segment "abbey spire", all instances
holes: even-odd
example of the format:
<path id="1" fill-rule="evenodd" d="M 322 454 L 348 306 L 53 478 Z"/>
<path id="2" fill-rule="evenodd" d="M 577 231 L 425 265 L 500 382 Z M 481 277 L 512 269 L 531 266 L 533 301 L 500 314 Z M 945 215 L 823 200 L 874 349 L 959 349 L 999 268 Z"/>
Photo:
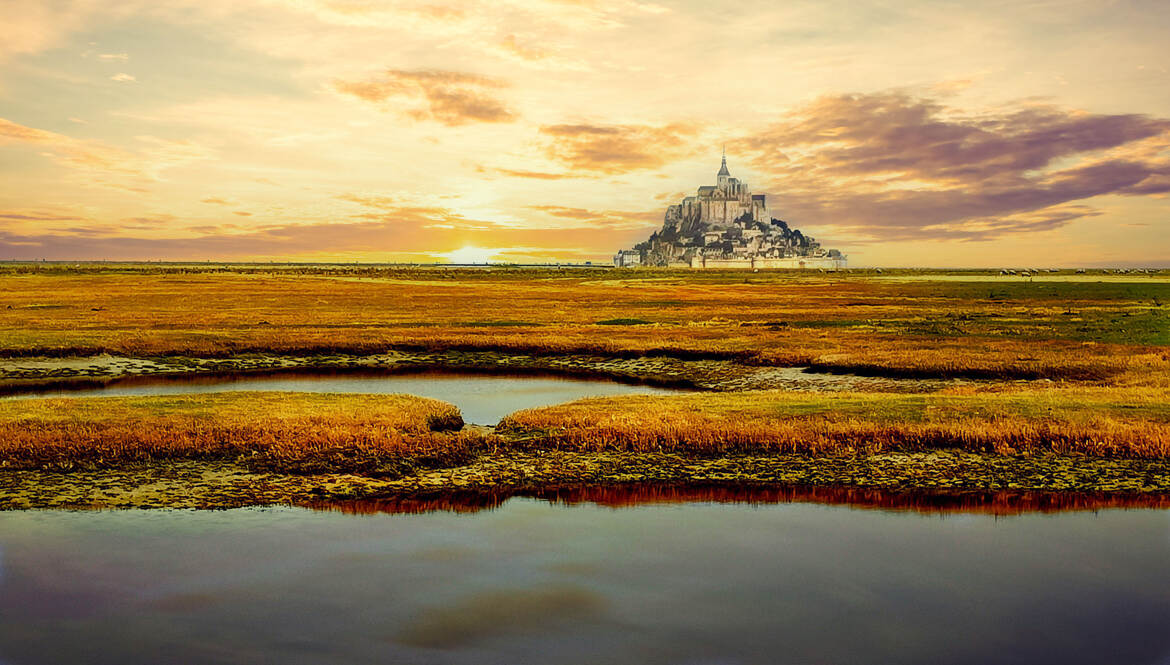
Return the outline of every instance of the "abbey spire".
<path id="1" fill-rule="evenodd" d="M 721 167 L 717 174 L 717 188 L 722 192 L 727 192 L 735 181 L 735 179 L 731 178 L 727 167 L 725 149 L 724 150 Z"/>

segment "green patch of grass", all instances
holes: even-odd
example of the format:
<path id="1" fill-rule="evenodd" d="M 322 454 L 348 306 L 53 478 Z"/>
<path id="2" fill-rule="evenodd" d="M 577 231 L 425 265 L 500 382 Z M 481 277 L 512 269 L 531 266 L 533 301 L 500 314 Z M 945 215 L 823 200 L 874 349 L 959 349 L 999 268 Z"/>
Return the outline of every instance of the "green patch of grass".
<path id="1" fill-rule="evenodd" d="M 543 324 L 528 321 L 510 320 L 496 320 L 492 321 L 474 321 L 461 324 L 467 327 L 536 327 Z"/>
<path id="2" fill-rule="evenodd" d="M 1075 320 L 1058 324 L 1062 336 L 1074 339 L 1124 344 L 1163 345 L 1170 345 L 1170 307 L 1150 307 L 1119 311 L 1091 311 L 1079 313 Z"/>
<path id="3" fill-rule="evenodd" d="M 979 282 L 925 282 L 904 287 L 908 291 L 917 289 L 925 295 L 946 299 L 975 300 L 989 297 L 996 300 L 1009 300 L 1030 301 L 1051 299 L 1055 301 L 1070 302 L 1086 301 L 1123 303 L 1128 302 L 1151 302 L 1155 299 L 1165 302 L 1170 301 L 1170 283 L 1162 281 L 1140 282 L 1097 282 L 1086 279 L 1066 282 L 1029 282 L 1025 281 L 996 283 L 992 286 Z"/>
<path id="4" fill-rule="evenodd" d="M 854 319 L 815 319 L 813 320 L 794 320 L 787 324 L 794 328 L 841 328 L 860 327 L 869 325 L 866 321 Z M 774 323 L 770 322 L 766 325 L 774 325 Z"/>
<path id="5" fill-rule="evenodd" d="M 644 319 L 634 318 L 616 318 L 612 319 L 597 321 L 595 325 L 631 326 L 652 324 L 652 322 Z"/>

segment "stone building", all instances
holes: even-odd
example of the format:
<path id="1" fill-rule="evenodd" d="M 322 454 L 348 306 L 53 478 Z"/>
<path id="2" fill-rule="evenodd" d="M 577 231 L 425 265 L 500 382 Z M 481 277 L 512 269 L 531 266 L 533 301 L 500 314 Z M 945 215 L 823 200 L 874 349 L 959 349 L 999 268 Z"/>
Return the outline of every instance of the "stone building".
<path id="1" fill-rule="evenodd" d="M 724 156 L 714 185 L 700 186 L 696 193 L 667 208 L 662 229 L 652 234 L 648 240 L 614 256 L 614 266 L 625 267 L 640 265 L 703 268 L 845 268 L 846 258 L 838 250 L 825 250 L 814 240 L 789 227 L 787 223 L 771 216 L 765 195 L 752 193 L 747 184 L 731 176 Z"/>
<path id="2" fill-rule="evenodd" d="M 634 267 L 642 264 L 640 251 L 635 250 L 621 250 L 614 258 L 615 267 Z"/>

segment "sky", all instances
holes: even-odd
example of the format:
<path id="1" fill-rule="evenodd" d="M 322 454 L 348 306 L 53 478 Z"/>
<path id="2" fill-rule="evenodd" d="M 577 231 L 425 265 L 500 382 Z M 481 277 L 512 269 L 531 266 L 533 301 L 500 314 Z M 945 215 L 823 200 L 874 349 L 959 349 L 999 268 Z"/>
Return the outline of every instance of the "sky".
<path id="1" fill-rule="evenodd" d="M 852 266 L 1170 266 L 1170 4 L 1163 1 L 815 1 L 465 0 L 0 0 L 0 260 L 423 261 L 605 262 L 660 227 L 666 206 L 714 181 L 724 148 L 731 173 L 767 197 L 773 215 L 849 256 Z"/>

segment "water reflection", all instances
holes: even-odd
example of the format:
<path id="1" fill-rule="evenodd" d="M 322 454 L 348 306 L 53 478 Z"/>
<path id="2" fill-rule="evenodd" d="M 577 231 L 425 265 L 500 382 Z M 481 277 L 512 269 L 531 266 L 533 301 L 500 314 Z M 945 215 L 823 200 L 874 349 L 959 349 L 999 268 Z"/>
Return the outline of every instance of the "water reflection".
<path id="1" fill-rule="evenodd" d="M 495 590 L 469 595 L 452 604 L 423 609 L 416 618 L 406 624 L 395 636 L 396 641 L 405 645 L 433 649 L 449 649 L 465 647 L 503 635 L 515 638 L 561 628 L 568 622 L 577 628 L 588 622 L 597 622 L 606 618 L 608 608 L 602 595 L 579 586 L 557 585 L 553 586 L 508 590 Z"/>
<path id="2" fill-rule="evenodd" d="M 607 508 L 629 501 L 629 496 L 565 491 L 556 495 L 570 504 L 518 497 L 476 514 L 354 515 L 291 508 L 214 511 L 15 512 L 0 514 L 0 537 L 5 567 L 0 582 L 0 662 L 22 664 L 162 662 L 306 665 L 310 663 L 565 664 L 606 663 L 831 663 L 899 665 L 1032 663 L 1153 665 L 1170 655 L 1170 511 L 1150 510 L 1024 514 L 1006 521 L 979 514 L 935 520 L 913 512 L 864 510 L 816 503 L 671 503 L 692 490 L 642 493 L 653 501 L 623 511 Z"/>
<path id="3" fill-rule="evenodd" d="M 341 512 L 347 514 L 419 514 L 437 511 L 459 513 L 471 513 L 498 508 L 511 498 L 524 497 L 565 505 L 592 504 L 609 508 L 619 508 L 659 504 L 705 503 L 762 505 L 788 503 L 812 503 L 847 506 L 852 508 L 925 513 L 963 513 L 1001 516 L 1072 511 L 1096 511 L 1108 509 L 1170 509 L 1170 495 L 1075 492 L 1045 492 L 1021 490 L 987 491 L 953 491 L 937 490 L 895 491 L 869 488 L 788 486 L 694 485 L 626 484 L 606 486 L 572 486 L 526 490 L 452 492 L 344 501 L 313 501 L 298 505 L 316 510 Z"/>

